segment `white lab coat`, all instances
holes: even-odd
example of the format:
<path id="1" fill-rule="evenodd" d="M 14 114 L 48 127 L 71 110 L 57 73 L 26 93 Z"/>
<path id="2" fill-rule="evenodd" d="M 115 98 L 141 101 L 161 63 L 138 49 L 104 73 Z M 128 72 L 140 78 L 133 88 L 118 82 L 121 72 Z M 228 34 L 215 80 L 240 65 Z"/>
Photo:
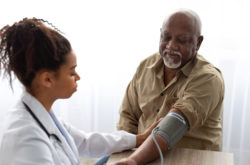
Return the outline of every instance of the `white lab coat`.
<path id="1" fill-rule="evenodd" d="M 60 120 L 59 122 L 63 128 L 64 131 L 69 139 L 70 146 L 57 127 L 49 114 L 45 109 L 40 102 L 28 93 L 24 91 L 22 98 L 10 113 L 5 121 L 1 137 L 0 148 L 0 165 L 74 165 L 80 165 L 79 157 L 98 157 L 106 155 L 135 147 L 136 141 L 136 136 L 123 131 L 121 131 L 112 134 L 90 133 L 86 133 L 75 128 L 67 124 Z M 23 102 L 27 104 L 43 125 L 50 134 L 55 134 L 60 139 L 61 143 L 53 136 L 48 137 L 44 130 L 39 126 L 37 122 L 26 109 Z M 56 118 L 57 122 L 58 118 Z"/>

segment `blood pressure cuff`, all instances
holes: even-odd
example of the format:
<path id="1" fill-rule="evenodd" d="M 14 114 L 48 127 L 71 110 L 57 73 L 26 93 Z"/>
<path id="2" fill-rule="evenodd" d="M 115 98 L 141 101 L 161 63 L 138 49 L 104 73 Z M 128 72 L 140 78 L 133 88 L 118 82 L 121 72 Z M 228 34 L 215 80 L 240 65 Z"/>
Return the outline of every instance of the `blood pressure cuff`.
<path id="1" fill-rule="evenodd" d="M 175 144 L 182 138 L 187 131 L 188 131 L 189 127 L 188 123 L 183 116 L 175 112 L 171 112 L 167 114 L 157 126 L 157 127 L 154 128 L 152 132 L 153 134 L 157 134 L 161 136 L 167 141 L 168 145 L 168 149 L 171 149 L 173 146 Z"/>

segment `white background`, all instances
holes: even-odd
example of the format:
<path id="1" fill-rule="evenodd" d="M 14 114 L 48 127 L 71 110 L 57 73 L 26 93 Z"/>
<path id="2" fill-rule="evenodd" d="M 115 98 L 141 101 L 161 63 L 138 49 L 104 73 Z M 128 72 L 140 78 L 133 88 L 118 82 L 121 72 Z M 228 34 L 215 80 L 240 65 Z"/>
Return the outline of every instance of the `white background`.
<path id="1" fill-rule="evenodd" d="M 250 55 L 249 51 L 250 39 L 250 23 L 249 19 L 250 11 L 250 0 L 143 0 L 67 0 L 11 0 L 5 1 L 1 0 L 0 19 L 0 27 L 14 22 L 26 17 L 33 17 L 42 18 L 49 21 L 66 34 L 66 36 L 70 41 L 78 59 L 78 66 L 77 70 L 81 77 L 78 90 L 70 99 L 57 101 L 54 107 L 59 115 L 69 122 L 77 127 L 86 131 L 90 131 L 111 132 L 116 130 L 115 126 L 119 118 L 118 111 L 127 85 L 131 79 L 140 61 L 159 50 L 158 49 L 160 30 L 163 19 L 170 13 L 175 10 L 181 8 L 188 8 L 194 10 L 200 15 L 203 26 L 202 34 L 204 35 L 204 40 L 199 52 L 221 70 L 224 76 L 226 87 L 224 106 L 224 121 L 223 144 L 223 151 L 235 153 L 235 164 L 250 164 L 250 143 L 247 142 L 250 138 L 250 132 L 249 128 L 250 122 Z M 2 121 L 7 112 L 20 96 L 22 89 L 21 85 L 15 80 L 13 88 L 14 92 L 10 89 L 7 81 L 1 78 L 0 85 L 0 121 Z"/>

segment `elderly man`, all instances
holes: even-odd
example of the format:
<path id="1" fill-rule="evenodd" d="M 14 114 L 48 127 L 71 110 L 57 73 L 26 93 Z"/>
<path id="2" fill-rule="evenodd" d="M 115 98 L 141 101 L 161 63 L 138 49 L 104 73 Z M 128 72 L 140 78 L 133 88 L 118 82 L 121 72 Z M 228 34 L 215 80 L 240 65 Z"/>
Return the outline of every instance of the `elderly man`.
<path id="1" fill-rule="evenodd" d="M 127 131 L 136 134 L 144 132 L 152 123 L 162 118 L 167 119 L 159 124 L 160 126 L 156 129 L 152 133 L 163 152 L 173 147 L 189 148 L 220 151 L 221 150 L 222 136 L 222 106 L 224 95 L 224 82 L 220 71 L 197 53 L 203 40 L 201 33 L 201 22 L 197 14 L 189 10 L 181 10 L 172 14 L 165 20 L 161 29 L 159 52 L 145 59 L 139 66 L 132 80 L 128 85 L 123 102 L 120 109 L 120 119 L 117 125 L 118 129 Z M 122 162 L 125 164 L 135 163 L 142 164 L 153 160 L 159 156 L 155 143 L 151 135 L 130 157 Z"/>

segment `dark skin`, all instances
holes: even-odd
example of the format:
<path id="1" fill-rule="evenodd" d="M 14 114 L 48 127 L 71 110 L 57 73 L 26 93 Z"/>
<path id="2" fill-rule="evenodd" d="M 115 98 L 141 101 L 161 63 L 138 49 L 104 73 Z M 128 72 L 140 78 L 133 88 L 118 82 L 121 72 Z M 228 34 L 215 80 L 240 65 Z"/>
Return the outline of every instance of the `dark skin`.
<path id="1" fill-rule="evenodd" d="M 159 51 L 163 59 L 167 57 L 172 59 L 174 63 L 181 63 L 177 68 L 170 68 L 165 65 L 164 70 L 164 82 L 166 87 L 176 75 L 177 72 L 188 62 L 195 57 L 198 51 L 203 40 L 203 36 L 200 35 L 200 23 L 198 17 L 191 12 L 185 11 L 180 11 L 171 15 L 163 24 L 161 31 L 161 35 L 160 42 Z M 159 157 L 159 153 L 152 139 L 152 136 L 149 136 L 141 146 L 131 155 L 127 158 L 123 159 L 113 165 L 142 165 L 152 161 Z M 158 143 L 163 153 L 167 151 L 168 145 L 167 141 L 162 137 L 156 134 L 155 136 Z M 185 118 L 184 114 L 180 110 L 176 109 L 171 109 L 170 112 L 175 112 L 180 114 Z M 182 55 L 181 57 L 176 54 L 171 52 L 164 53 L 165 48 L 166 49 L 177 52 Z"/>
<path id="2" fill-rule="evenodd" d="M 181 66 L 175 69 L 168 68 L 166 65 L 164 69 L 165 75 L 164 82 L 166 86 L 173 78 L 174 78 L 176 74 L 180 69 L 183 66 L 193 58 L 195 57 L 200 46 L 203 40 L 203 36 L 200 36 L 200 32 L 199 25 L 198 26 L 194 18 L 188 14 L 180 13 L 176 13 L 176 14 L 169 18 L 163 25 L 161 32 L 159 51 L 162 57 L 165 56 L 170 56 L 173 60 L 179 62 L 177 61 L 181 60 Z M 166 49 L 176 51 L 180 53 L 181 53 L 182 57 L 181 59 L 173 53 L 169 53 L 165 54 L 162 52 Z"/>

